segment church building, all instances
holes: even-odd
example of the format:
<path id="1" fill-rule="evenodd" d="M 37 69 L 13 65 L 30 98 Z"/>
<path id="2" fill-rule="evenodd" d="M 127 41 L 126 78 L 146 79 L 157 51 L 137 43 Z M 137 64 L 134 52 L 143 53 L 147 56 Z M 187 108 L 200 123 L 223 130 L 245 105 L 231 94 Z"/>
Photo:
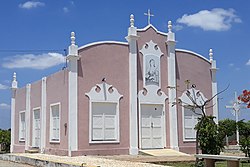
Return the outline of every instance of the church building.
<path id="1" fill-rule="evenodd" d="M 201 103 L 217 94 L 216 67 L 216 62 L 213 58 L 212 48 L 209 52 L 209 59 L 192 51 L 176 48 L 175 34 L 172 30 L 171 20 L 168 24 L 168 32 L 159 32 L 150 22 L 144 29 L 137 29 L 134 24 L 134 16 L 131 15 L 126 42 L 114 41 L 101 41 L 78 47 L 75 41 L 75 33 L 71 32 L 71 43 L 69 47 L 67 59 L 68 67 L 58 72 L 18 89 L 16 72 L 13 76 L 11 106 L 11 152 L 16 153 L 24 152 L 34 149 L 46 154 L 75 156 L 82 155 L 111 155 L 124 154 L 137 155 L 141 149 L 172 149 L 187 153 L 195 153 L 195 136 L 196 132 L 194 128 L 198 117 L 191 109 L 185 107 L 189 102 L 184 102 L 187 95 L 187 90 L 192 89 L 196 97 L 192 96 Z M 218 119 L 217 97 L 210 102 L 212 107 L 205 109 L 206 115 L 213 115 Z"/>

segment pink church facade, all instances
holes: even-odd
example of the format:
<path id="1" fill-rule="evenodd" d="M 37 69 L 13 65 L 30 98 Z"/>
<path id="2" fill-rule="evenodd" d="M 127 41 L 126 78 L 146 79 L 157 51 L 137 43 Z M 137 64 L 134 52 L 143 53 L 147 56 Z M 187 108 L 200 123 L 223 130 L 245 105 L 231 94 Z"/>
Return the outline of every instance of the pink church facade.
<path id="1" fill-rule="evenodd" d="M 195 132 L 194 127 L 197 121 L 197 115 L 189 111 L 182 105 L 174 105 L 183 95 L 188 86 L 184 82 L 188 80 L 195 84 L 204 98 L 210 98 L 217 93 L 216 70 L 216 63 L 212 56 L 212 51 L 210 51 L 210 60 L 194 52 L 175 48 L 175 35 L 172 31 L 172 26 L 170 21 L 167 33 L 159 32 L 151 23 L 143 29 L 137 29 L 134 25 L 134 20 L 131 16 L 126 42 L 108 41 L 92 43 L 79 48 L 75 43 L 75 34 L 71 32 L 71 43 L 67 57 L 68 68 L 21 88 L 17 87 L 16 73 L 13 77 L 12 90 L 11 127 L 12 131 L 11 144 L 11 152 L 23 152 L 36 148 L 41 153 L 72 156 L 83 155 L 109 155 L 126 154 L 137 155 L 140 149 L 161 149 L 168 148 L 187 153 L 195 153 Z M 216 101 L 212 101 L 213 107 L 206 110 L 206 114 L 213 115 L 218 119 L 218 111 Z"/>

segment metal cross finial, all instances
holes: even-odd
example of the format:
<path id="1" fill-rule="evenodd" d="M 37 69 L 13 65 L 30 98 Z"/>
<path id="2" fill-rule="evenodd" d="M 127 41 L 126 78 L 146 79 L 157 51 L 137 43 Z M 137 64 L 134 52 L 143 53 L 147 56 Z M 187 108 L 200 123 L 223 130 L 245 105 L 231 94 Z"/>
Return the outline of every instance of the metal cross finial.
<path id="1" fill-rule="evenodd" d="M 150 17 L 153 16 L 154 16 L 154 15 L 150 13 L 150 9 L 149 8 L 147 13 L 144 13 L 144 15 L 148 16 L 148 25 L 150 25 Z"/>
<path id="2" fill-rule="evenodd" d="M 233 116 L 234 114 L 236 118 L 236 122 L 240 121 L 239 120 L 239 117 L 240 109 L 242 109 L 246 107 L 242 106 L 237 97 L 237 93 L 235 91 L 235 99 L 232 106 L 226 106 L 226 108 L 234 110 L 233 111 Z M 239 143 L 239 135 L 238 126 L 236 132 L 237 142 L 237 146 Z"/>

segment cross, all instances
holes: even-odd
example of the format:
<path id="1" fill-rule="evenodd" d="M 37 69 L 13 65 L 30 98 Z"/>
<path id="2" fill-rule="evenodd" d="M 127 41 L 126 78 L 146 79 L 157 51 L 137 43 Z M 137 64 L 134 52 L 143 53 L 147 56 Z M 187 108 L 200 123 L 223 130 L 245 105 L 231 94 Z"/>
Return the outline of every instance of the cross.
<path id="1" fill-rule="evenodd" d="M 150 9 L 149 8 L 147 13 L 144 13 L 144 15 L 148 16 L 148 25 L 150 25 L 150 17 L 153 16 L 154 16 L 154 15 L 150 13 Z"/>
<path id="2" fill-rule="evenodd" d="M 242 106 L 237 97 L 237 93 L 235 91 L 235 99 L 232 106 L 225 106 L 226 108 L 234 110 L 233 111 L 233 116 L 234 114 L 236 118 L 236 122 L 238 122 L 239 118 L 239 113 L 241 108 L 242 109 L 246 107 Z M 236 132 L 237 142 L 237 146 L 239 143 L 239 133 L 238 128 L 237 126 Z"/>

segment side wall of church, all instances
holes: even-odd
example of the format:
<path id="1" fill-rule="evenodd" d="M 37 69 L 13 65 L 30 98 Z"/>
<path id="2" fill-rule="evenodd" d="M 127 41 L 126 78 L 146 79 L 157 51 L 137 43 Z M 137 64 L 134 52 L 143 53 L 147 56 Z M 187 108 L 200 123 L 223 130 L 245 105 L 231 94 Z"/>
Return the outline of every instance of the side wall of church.
<path id="1" fill-rule="evenodd" d="M 47 95 L 47 99 L 46 104 L 47 102 L 46 111 L 47 109 L 46 116 L 46 125 L 47 123 L 46 130 L 46 140 L 45 153 L 59 155 L 68 155 L 68 131 L 67 127 L 68 121 L 68 71 L 66 70 L 62 70 L 48 77 L 47 78 L 47 92 L 46 90 Z M 54 142 L 50 142 L 50 104 L 60 103 L 60 142 L 58 143 Z"/>
<path id="2" fill-rule="evenodd" d="M 16 93 L 16 97 L 15 114 L 15 131 L 14 148 L 14 152 L 18 153 L 19 152 L 25 152 L 25 142 L 21 141 L 19 141 L 19 125 L 20 113 L 21 111 L 25 111 L 26 107 L 26 90 L 24 86 L 23 88 L 21 88 L 17 89 Z"/>
<path id="3" fill-rule="evenodd" d="M 196 85 L 196 89 L 201 91 L 207 99 L 211 98 L 212 96 L 212 87 L 211 74 L 210 69 L 211 65 L 209 62 L 198 56 L 190 53 L 177 51 L 176 54 L 176 66 L 177 90 L 181 90 L 182 91 L 177 91 L 177 97 L 180 97 L 182 95 L 183 91 L 187 89 L 187 85 L 185 84 L 185 80 L 190 80 L 190 87 L 193 83 L 194 84 Z M 188 153 L 195 153 L 195 141 L 185 141 L 183 135 L 183 121 L 182 108 L 181 106 L 177 106 L 178 121 L 179 143 L 180 152 L 181 151 Z M 210 108 L 205 110 L 207 115 L 212 115 L 212 108 Z M 208 106 L 212 106 L 211 102 Z"/>
<path id="4" fill-rule="evenodd" d="M 93 154 L 97 155 L 99 154 L 103 155 L 108 154 L 128 154 L 129 148 L 129 60 L 128 45 L 111 43 L 107 44 L 99 44 L 87 47 L 79 50 L 80 59 L 78 65 L 78 123 L 79 127 L 78 132 L 79 136 L 78 137 L 79 150 L 72 155 L 86 155 Z M 91 88 L 98 84 L 102 83 L 102 78 L 105 78 L 108 84 L 113 85 L 123 97 L 119 101 L 120 106 L 119 111 L 119 125 L 120 141 L 117 143 L 89 143 L 89 98 L 84 94 L 89 92 Z"/>

